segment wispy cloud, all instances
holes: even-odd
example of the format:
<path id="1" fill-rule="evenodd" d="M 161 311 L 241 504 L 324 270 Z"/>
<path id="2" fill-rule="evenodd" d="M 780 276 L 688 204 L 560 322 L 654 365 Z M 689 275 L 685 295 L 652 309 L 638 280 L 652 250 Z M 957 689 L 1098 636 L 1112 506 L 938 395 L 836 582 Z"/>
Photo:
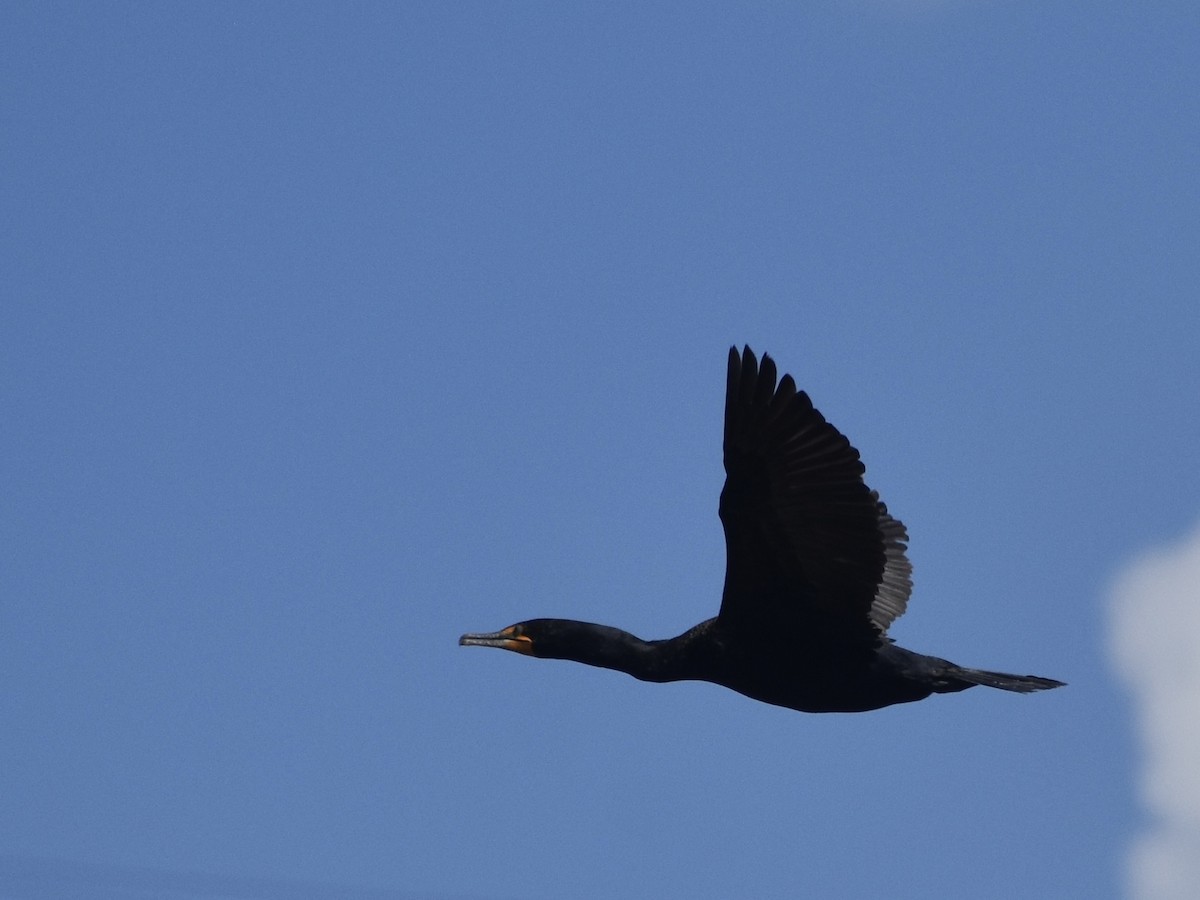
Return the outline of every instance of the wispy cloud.
<path id="1" fill-rule="evenodd" d="M 1183 540 L 1135 559 L 1117 578 L 1111 593 L 1110 650 L 1116 668 L 1132 693 L 1141 748 L 1140 794 L 1150 817 L 1148 827 L 1136 837 L 1128 858 L 1129 894 L 1139 900 L 1169 900 L 1200 897 L 1200 526 Z"/>

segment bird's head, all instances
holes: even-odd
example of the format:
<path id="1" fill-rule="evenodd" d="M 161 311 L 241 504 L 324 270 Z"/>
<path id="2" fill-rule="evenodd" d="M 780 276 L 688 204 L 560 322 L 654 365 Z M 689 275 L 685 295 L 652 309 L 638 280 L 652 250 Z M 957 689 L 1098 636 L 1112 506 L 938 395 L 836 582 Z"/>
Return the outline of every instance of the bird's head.
<path id="1" fill-rule="evenodd" d="M 539 658 L 576 660 L 590 662 L 604 646 L 618 646 L 626 644 L 632 637 L 616 628 L 571 620 L 541 618 L 518 623 L 493 633 L 471 633 L 460 636 L 459 645 L 466 646 L 496 647 Z"/>

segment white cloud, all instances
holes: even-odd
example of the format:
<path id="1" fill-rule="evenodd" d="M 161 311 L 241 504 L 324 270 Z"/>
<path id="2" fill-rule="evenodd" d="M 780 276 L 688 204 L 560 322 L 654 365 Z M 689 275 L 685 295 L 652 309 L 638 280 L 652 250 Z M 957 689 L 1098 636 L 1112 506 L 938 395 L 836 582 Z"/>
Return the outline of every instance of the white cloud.
<path id="1" fill-rule="evenodd" d="M 1142 756 L 1139 789 L 1150 818 L 1149 827 L 1138 836 L 1129 854 L 1129 894 L 1139 900 L 1192 900 L 1200 896 L 1200 531 L 1199 527 L 1182 541 L 1135 559 L 1117 578 L 1111 593 L 1110 649 L 1114 664 L 1133 696 Z"/>

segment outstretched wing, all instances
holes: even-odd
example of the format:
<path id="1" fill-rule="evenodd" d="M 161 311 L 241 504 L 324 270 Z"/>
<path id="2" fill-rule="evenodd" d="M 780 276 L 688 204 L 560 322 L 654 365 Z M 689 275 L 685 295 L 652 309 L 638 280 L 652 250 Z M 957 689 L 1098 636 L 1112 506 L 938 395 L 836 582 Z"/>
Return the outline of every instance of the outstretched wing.
<path id="1" fill-rule="evenodd" d="M 740 353 L 730 348 L 724 432 L 724 460 L 727 476 L 719 507 L 727 543 L 727 571 L 719 620 L 735 629 L 800 629 L 815 641 L 825 632 L 831 637 L 874 642 L 905 609 L 911 589 L 911 565 L 905 556 L 907 532 L 863 481 L 864 465 L 847 439 L 822 417 L 789 374 L 778 380 L 774 360 L 764 354 L 761 367 L 748 346 Z"/>

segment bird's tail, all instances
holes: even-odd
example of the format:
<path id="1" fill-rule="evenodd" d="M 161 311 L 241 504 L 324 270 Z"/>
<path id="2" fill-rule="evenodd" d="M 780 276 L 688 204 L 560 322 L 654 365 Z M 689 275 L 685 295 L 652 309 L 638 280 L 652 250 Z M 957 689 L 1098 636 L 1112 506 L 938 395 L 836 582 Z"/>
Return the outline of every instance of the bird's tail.
<path id="1" fill-rule="evenodd" d="M 1023 676 L 968 668 L 954 665 L 949 674 L 969 685 L 982 685 L 1014 692 L 1027 693 L 1056 688 L 1066 684 L 1057 680 L 1035 676 Z"/>

